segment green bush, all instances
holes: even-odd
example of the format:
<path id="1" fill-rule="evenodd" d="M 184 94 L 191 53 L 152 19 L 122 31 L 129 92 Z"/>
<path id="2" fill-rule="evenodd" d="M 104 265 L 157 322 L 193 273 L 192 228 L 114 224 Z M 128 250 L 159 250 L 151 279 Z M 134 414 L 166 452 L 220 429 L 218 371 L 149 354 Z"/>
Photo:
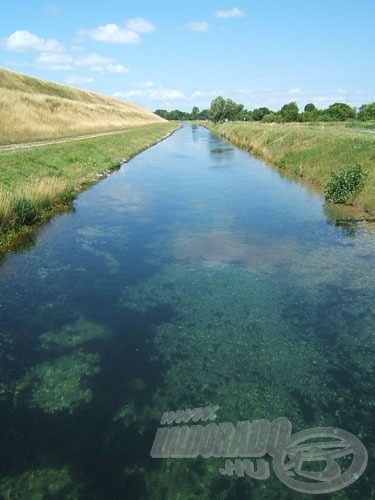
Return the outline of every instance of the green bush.
<path id="1" fill-rule="evenodd" d="M 360 191 L 364 186 L 367 175 L 359 164 L 355 166 L 349 166 L 331 174 L 331 178 L 327 183 L 325 187 L 325 195 L 328 200 L 334 203 L 344 203 L 356 192 Z"/>
<path id="2" fill-rule="evenodd" d="M 29 225 L 34 222 L 36 217 L 36 213 L 35 208 L 33 204 L 29 199 L 23 197 L 16 200 L 14 208 L 15 218 L 18 225 Z"/>

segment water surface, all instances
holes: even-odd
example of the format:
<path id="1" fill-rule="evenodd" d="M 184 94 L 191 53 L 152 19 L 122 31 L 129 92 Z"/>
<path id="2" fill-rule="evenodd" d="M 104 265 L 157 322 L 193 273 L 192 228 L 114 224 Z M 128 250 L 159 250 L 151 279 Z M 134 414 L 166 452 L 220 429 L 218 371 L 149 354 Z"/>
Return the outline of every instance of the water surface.
<path id="1" fill-rule="evenodd" d="M 76 199 L 74 211 L 56 217 L 38 232 L 34 247 L 6 257 L 0 270 L 1 441 L 0 454 L 0 492 L 7 498 L 31 498 L 30 491 L 38 498 L 101 499 L 311 498 L 288 488 L 273 474 L 265 481 L 220 476 L 223 459 L 151 459 L 149 455 L 161 415 L 166 411 L 218 404 L 217 422 L 264 419 L 286 417 L 293 423 L 293 432 L 320 426 L 342 428 L 358 436 L 373 458 L 374 362 L 375 233 L 372 226 L 361 221 L 338 225 L 327 219 L 323 199 L 202 128 L 186 126 L 172 136 L 138 156 Z M 350 487 L 322 498 L 372 498 L 374 473 L 370 462 L 363 476 Z"/>

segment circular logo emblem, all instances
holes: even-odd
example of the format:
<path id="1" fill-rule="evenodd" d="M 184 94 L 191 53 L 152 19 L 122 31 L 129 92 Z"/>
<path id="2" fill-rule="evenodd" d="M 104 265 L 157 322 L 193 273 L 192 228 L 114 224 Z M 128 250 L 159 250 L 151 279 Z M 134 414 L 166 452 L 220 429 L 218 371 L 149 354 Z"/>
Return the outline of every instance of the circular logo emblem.
<path id="1" fill-rule="evenodd" d="M 289 437 L 285 442 L 282 448 L 276 450 L 273 460 L 274 471 L 280 480 L 289 487 L 299 492 L 317 494 L 334 492 L 351 484 L 358 479 L 365 469 L 367 465 L 368 456 L 365 447 L 357 437 L 346 431 L 331 427 L 318 427 L 299 432 Z M 352 455 L 352 461 L 349 467 L 343 472 L 335 459 Z M 312 466 L 310 462 L 320 462 Z"/>

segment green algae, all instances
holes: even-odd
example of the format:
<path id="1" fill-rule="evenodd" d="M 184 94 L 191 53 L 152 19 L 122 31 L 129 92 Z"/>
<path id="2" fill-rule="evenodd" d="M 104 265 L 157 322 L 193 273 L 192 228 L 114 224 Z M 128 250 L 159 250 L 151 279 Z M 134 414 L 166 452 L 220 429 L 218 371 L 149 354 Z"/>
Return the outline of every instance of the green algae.
<path id="1" fill-rule="evenodd" d="M 18 476 L 9 476 L 5 477 L 0 480 L 0 493 L 5 500 L 58 500 L 64 498 L 64 500 L 80 500 L 78 489 L 73 480 L 68 467 L 64 467 L 60 469 L 46 468 L 33 469 L 22 473 Z"/>
<path id="2" fill-rule="evenodd" d="M 64 325 L 60 330 L 56 331 L 55 330 L 46 332 L 40 335 L 41 348 L 45 349 L 64 350 L 76 347 L 96 339 L 107 339 L 110 337 L 110 333 L 107 327 L 87 320 L 83 315 L 79 315 L 78 319 L 71 323 Z"/>
<path id="3" fill-rule="evenodd" d="M 32 393 L 30 403 L 30 407 L 39 407 L 45 412 L 51 414 L 61 411 L 66 410 L 72 413 L 81 406 L 90 402 L 93 396 L 92 390 L 89 386 L 89 378 L 100 372 L 99 361 L 99 355 L 85 352 L 79 350 L 71 354 L 65 355 L 52 361 L 45 362 L 37 365 L 30 369 L 25 378 L 25 379 L 31 386 Z"/>
<path id="4" fill-rule="evenodd" d="M 161 415 L 166 411 L 220 404 L 219 421 L 269 419 L 285 416 L 292 422 L 294 432 L 312 427 L 331 426 L 346 429 L 366 441 L 370 455 L 375 451 L 369 441 L 373 408 L 371 393 L 374 381 L 373 364 L 367 353 L 374 350 L 373 328 L 375 316 L 371 308 L 370 280 L 355 280 L 343 286 L 341 275 L 333 276 L 331 256 L 322 246 L 311 250 L 315 255 L 313 261 L 322 261 L 322 273 L 317 275 L 316 268 L 303 265 L 302 253 L 289 265 L 287 276 L 262 266 L 244 267 L 220 258 L 210 267 L 204 260 L 186 259 L 167 266 L 147 280 L 125 288 L 120 299 L 123 308 L 143 314 L 168 306 L 172 312 L 170 320 L 154 323 L 154 361 L 165 366 L 164 382 L 153 393 L 150 419 L 154 418 L 155 432 L 157 427 L 155 413 Z M 197 473 L 195 461 L 163 460 L 157 470 L 140 472 L 154 498 L 212 498 L 213 491 L 221 491 L 221 498 L 236 498 L 235 478 L 223 484 L 218 472 L 219 462 L 205 460 Z M 285 487 L 278 479 L 271 476 L 265 483 L 247 479 L 248 486 L 241 485 L 254 499 L 279 498 L 292 499 L 301 497 Z M 137 418 L 144 423 L 145 418 L 141 411 L 135 414 L 134 406 L 129 403 L 124 409 L 124 418 L 136 425 Z M 359 402 L 351 389 L 339 381 L 349 375 L 367 398 Z M 348 259 L 349 275 L 355 270 L 358 253 L 367 252 L 365 244 Z M 332 494 L 332 499 L 345 499 L 350 497 L 343 491 Z M 354 420 L 353 416 L 358 410 L 359 403 L 362 419 Z M 368 249 L 373 244 L 373 235 L 369 234 Z M 352 485 L 350 491 L 356 491 L 358 485 Z"/>
<path id="5" fill-rule="evenodd" d="M 174 320 L 155 326 L 155 357 L 168 365 L 168 371 L 165 379 L 163 409 L 168 406 L 199 404 L 219 404 L 226 418 L 239 419 L 250 415 L 254 418 L 274 418 L 283 414 L 302 427 L 305 418 L 291 394 L 296 389 L 313 401 L 321 398 L 322 391 L 321 378 L 323 369 L 328 367 L 328 361 L 321 350 L 305 338 L 300 339 L 295 331 L 282 319 L 281 297 L 283 292 L 274 286 L 270 302 L 270 277 L 254 270 L 245 271 L 234 264 L 207 269 L 203 266 L 174 265 L 139 287 L 129 287 L 123 294 L 122 303 L 125 307 L 136 309 L 144 313 L 148 309 L 168 304 L 174 311 Z M 292 371 L 295 375 L 293 386 L 290 377 Z"/>

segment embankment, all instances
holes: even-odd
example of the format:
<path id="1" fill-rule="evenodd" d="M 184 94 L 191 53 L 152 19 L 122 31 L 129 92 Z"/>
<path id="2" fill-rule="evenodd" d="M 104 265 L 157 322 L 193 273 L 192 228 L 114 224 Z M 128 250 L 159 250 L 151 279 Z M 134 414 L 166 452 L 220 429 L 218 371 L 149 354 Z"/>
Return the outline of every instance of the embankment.
<path id="1" fill-rule="evenodd" d="M 362 130 L 355 130 L 337 126 L 298 124 L 274 124 L 231 122 L 216 124 L 205 122 L 205 126 L 234 144 L 261 158 L 284 174 L 308 182 L 316 189 L 323 194 L 325 185 L 330 180 L 332 172 L 336 172 L 345 167 L 359 165 L 368 173 L 364 188 L 348 199 L 346 203 L 357 208 L 365 219 L 373 219 L 375 215 L 375 135 Z"/>

